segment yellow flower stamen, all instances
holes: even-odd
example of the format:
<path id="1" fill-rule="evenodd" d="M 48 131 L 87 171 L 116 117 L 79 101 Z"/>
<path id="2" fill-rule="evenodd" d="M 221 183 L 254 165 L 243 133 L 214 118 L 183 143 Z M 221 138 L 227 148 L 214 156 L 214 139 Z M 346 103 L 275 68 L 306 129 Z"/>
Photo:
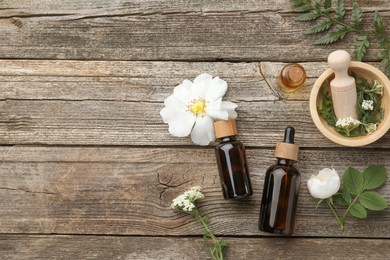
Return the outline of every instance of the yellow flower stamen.
<path id="1" fill-rule="evenodd" d="M 206 112 L 206 107 L 207 107 L 206 103 L 206 99 L 202 98 L 197 98 L 199 99 L 194 99 L 190 101 L 187 107 L 187 111 L 191 112 L 196 116 L 198 116 L 200 114 L 202 116 L 204 116 Z"/>

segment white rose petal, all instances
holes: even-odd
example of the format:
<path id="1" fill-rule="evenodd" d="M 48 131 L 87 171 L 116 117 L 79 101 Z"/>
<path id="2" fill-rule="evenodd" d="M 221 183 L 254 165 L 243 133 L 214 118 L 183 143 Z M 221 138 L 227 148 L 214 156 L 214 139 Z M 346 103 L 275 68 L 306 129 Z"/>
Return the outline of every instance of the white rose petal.
<path id="1" fill-rule="evenodd" d="M 325 199 L 330 197 L 337 193 L 340 187 L 340 178 L 336 171 L 334 169 L 324 168 L 316 175 L 312 175 L 310 178 L 307 182 L 308 189 L 311 195 L 315 198 L 321 199 Z"/>

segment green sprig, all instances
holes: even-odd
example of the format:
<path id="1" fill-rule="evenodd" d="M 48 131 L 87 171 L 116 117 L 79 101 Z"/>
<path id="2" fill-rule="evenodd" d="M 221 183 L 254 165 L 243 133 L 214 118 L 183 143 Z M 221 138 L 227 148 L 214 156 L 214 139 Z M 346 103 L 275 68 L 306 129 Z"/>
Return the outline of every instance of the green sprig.
<path id="1" fill-rule="evenodd" d="M 382 165 L 370 165 L 362 172 L 352 167 L 348 167 L 345 171 L 342 177 L 342 186 L 339 192 L 331 197 L 324 200 L 334 215 L 339 225 L 340 230 L 343 231 L 345 227 L 345 221 L 349 213 L 352 217 L 360 218 L 366 218 L 368 214 L 367 210 L 380 211 L 387 208 L 388 204 L 384 197 L 378 193 L 372 190 L 381 186 L 386 182 L 387 174 L 385 167 Z M 343 214 L 340 217 L 337 212 L 337 208 L 333 201 L 342 208 L 346 208 Z"/>
<path id="2" fill-rule="evenodd" d="M 313 44 L 325 45 L 337 42 L 345 38 L 349 33 L 353 33 L 357 35 L 355 46 L 355 59 L 360 62 L 364 57 L 371 44 L 369 43 L 375 41 L 382 48 L 378 55 L 382 61 L 381 64 L 386 75 L 390 78 L 390 37 L 386 35 L 384 23 L 378 11 L 375 12 L 374 19 L 374 26 L 372 32 L 367 33 L 362 30 L 363 12 L 358 3 L 353 3 L 351 13 L 350 22 L 347 24 L 345 15 L 346 13 L 344 0 L 337 0 L 337 4 L 333 5 L 332 0 L 292 0 L 293 10 L 302 14 L 295 19 L 302 22 L 317 22 L 304 32 L 306 35 L 315 34 L 323 34 Z"/>
<path id="3" fill-rule="evenodd" d="M 190 214 L 203 226 L 204 230 L 204 241 L 207 242 L 211 239 L 212 244 L 210 247 L 210 253 L 214 260 L 223 260 L 224 258 L 224 250 L 227 245 L 227 241 L 219 239 L 215 236 L 209 227 L 209 225 L 206 219 L 207 218 L 202 217 L 200 213 L 197 208 L 194 208 Z"/>

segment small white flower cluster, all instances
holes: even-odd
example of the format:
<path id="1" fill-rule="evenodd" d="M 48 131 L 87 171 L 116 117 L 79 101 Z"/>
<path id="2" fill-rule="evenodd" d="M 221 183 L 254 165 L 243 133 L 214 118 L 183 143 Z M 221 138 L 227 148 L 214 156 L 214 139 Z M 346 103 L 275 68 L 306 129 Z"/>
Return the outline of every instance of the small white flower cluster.
<path id="1" fill-rule="evenodd" d="M 373 104 L 373 100 L 363 100 L 362 104 L 361 105 L 362 109 L 367 110 L 373 110 L 374 108 Z"/>
<path id="2" fill-rule="evenodd" d="M 173 204 L 172 202 L 171 208 L 174 209 L 181 210 L 185 212 L 191 212 L 195 207 L 195 201 L 199 199 L 203 199 L 205 197 L 204 196 L 201 191 L 202 190 L 200 186 L 194 186 L 189 190 L 178 196 L 177 198 L 173 199 Z"/>
<path id="3" fill-rule="evenodd" d="M 352 128 L 359 126 L 361 123 L 360 121 L 351 117 L 346 117 L 348 118 L 341 118 L 337 120 L 336 125 L 338 127 L 349 128 L 353 127 Z"/>

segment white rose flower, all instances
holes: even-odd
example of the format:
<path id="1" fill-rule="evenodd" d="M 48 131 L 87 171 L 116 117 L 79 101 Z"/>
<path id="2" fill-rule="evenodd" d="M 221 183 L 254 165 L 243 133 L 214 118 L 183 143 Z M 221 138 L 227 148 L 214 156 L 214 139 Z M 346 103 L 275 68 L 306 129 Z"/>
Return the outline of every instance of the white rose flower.
<path id="1" fill-rule="evenodd" d="M 221 120 L 235 119 L 238 116 L 234 109 L 238 106 L 230 101 L 221 101 L 227 90 L 227 83 L 218 77 L 213 78 L 208 74 L 201 74 L 192 81 L 185 80 L 179 85 L 175 87 L 173 94 L 164 100 L 165 107 L 159 112 L 163 119 L 164 123 L 168 123 L 169 127 L 169 133 L 177 137 L 183 137 L 188 136 L 191 132 L 191 138 L 193 142 L 199 145 L 206 145 L 215 140 L 214 129 L 213 125 L 214 119 Z"/>
<path id="2" fill-rule="evenodd" d="M 315 198 L 321 199 L 325 199 L 330 197 L 336 193 L 337 193 L 340 187 L 340 178 L 338 174 L 334 169 L 325 168 L 321 170 L 320 170 L 318 174 L 316 175 L 312 175 L 308 181 L 307 183 L 308 189 L 311 195 Z"/>

